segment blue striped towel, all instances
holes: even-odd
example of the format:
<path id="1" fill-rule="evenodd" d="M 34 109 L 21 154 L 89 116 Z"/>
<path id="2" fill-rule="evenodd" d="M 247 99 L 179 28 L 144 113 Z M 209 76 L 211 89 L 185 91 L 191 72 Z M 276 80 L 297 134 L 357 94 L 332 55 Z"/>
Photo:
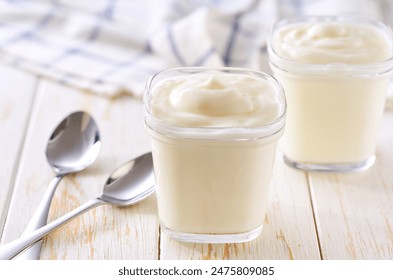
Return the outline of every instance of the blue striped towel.
<path id="1" fill-rule="evenodd" d="M 266 31 L 270 24 L 278 18 L 295 14 L 337 12 L 331 7 L 344 7 L 344 12 L 363 12 L 380 18 L 384 15 L 379 2 L 372 0 L 302 0 L 189 0 L 185 1 L 143 0 L 0 0 L 0 62 L 94 93 L 110 97 L 126 93 L 141 96 L 145 83 L 150 76 L 167 68 L 179 66 L 232 66 L 253 68 L 268 71 L 266 60 L 265 43 Z"/>

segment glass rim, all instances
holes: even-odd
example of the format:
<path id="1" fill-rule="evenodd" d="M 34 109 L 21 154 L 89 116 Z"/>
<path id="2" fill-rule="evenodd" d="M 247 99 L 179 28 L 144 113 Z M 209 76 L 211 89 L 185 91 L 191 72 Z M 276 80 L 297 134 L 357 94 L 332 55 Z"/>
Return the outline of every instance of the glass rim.
<path id="1" fill-rule="evenodd" d="M 256 140 L 275 135 L 285 127 L 285 119 L 287 107 L 284 90 L 279 82 L 272 76 L 260 71 L 246 68 L 228 67 L 178 67 L 160 71 L 151 77 L 146 84 L 143 97 L 144 109 L 144 118 L 146 126 L 156 132 L 170 137 L 187 139 L 224 140 Z M 167 121 L 163 121 L 156 118 L 150 111 L 149 100 L 154 81 L 159 77 L 167 74 L 179 72 L 184 74 L 201 73 L 205 73 L 209 71 L 217 71 L 221 73 L 243 74 L 252 73 L 253 77 L 257 77 L 267 80 L 269 84 L 274 89 L 280 103 L 280 114 L 275 120 L 262 126 L 250 127 L 243 126 L 223 127 L 216 126 L 208 127 L 200 126 L 194 127 L 182 126 L 176 125 Z"/>
<path id="2" fill-rule="evenodd" d="M 274 23 L 269 29 L 267 39 L 267 49 L 269 57 L 269 63 L 273 66 L 283 71 L 290 72 L 314 74 L 327 74 L 333 70 L 340 74 L 349 74 L 355 76 L 361 76 L 370 77 L 387 75 L 391 73 L 393 69 L 393 34 L 392 29 L 379 20 L 369 17 L 361 15 L 344 14 L 342 15 L 309 15 L 284 18 Z M 390 46 L 391 56 L 385 60 L 368 63 L 351 64 L 347 63 L 330 63 L 326 64 L 318 63 L 308 63 L 300 62 L 285 58 L 279 55 L 274 48 L 273 39 L 274 31 L 281 27 L 291 24 L 313 22 L 324 22 L 322 21 L 343 22 L 347 22 L 368 25 L 380 30 L 385 36 Z"/>

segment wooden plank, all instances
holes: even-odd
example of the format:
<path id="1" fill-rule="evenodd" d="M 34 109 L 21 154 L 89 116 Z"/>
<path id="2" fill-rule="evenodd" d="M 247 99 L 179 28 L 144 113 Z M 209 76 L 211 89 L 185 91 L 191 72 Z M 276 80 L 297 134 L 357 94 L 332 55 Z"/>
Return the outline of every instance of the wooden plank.
<path id="1" fill-rule="evenodd" d="M 107 177 L 121 164 L 134 157 L 150 150 L 150 142 L 144 130 L 142 103 L 129 97 L 124 97 L 112 100 L 83 93 L 49 81 L 40 82 L 34 107 L 19 171 L 4 233 L 4 241 L 9 241 L 18 237 L 22 232 L 41 197 L 48 183 L 54 174 L 47 163 L 44 152 L 48 138 L 53 128 L 67 115 L 73 111 L 84 110 L 92 114 L 99 126 L 103 142 L 100 154 L 96 162 L 83 172 L 68 176 L 61 182 L 56 193 L 51 210 L 49 220 L 53 220 L 92 198 L 99 196 Z M 117 208 L 110 206 L 101 206 L 87 213 L 45 237 L 41 258 L 46 259 L 158 259 L 158 229 L 155 195 L 140 204 L 126 208 Z"/>
<path id="2" fill-rule="evenodd" d="M 36 80 L 33 76 L 17 70 L 4 66 L 0 66 L 0 158 L 2 159 L 0 163 L 0 238 L 6 217 L 10 198 L 12 191 L 15 178 L 15 174 L 17 167 L 25 133 L 26 125 L 28 121 L 32 101 L 34 96 Z"/>
<path id="3" fill-rule="evenodd" d="M 271 197 L 270 203 L 263 231 L 257 239 L 249 242 L 237 244 L 206 244 L 180 243 L 173 240 L 163 234 L 161 238 L 160 259 L 223 259 L 319 259 L 320 255 L 319 250 L 306 176 L 303 172 L 297 171 L 285 166 L 280 157 L 277 158 L 272 182 Z"/>
<path id="4" fill-rule="evenodd" d="M 392 174 L 393 160 L 393 112 L 385 112 L 380 135 L 380 139 L 376 155 L 377 159 L 375 165 L 366 172 L 345 174 L 310 174 L 310 183 L 322 253 L 324 259 L 393 259 L 393 178 Z"/>

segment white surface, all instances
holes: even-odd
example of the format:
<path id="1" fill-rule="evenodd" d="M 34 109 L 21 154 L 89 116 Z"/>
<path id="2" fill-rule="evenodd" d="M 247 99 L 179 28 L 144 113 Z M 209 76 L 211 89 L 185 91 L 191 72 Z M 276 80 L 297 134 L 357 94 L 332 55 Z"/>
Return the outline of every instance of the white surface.
<path id="1" fill-rule="evenodd" d="M 380 133 L 376 163 L 369 171 L 353 174 L 309 174 L 291 169 L 284 164 L 278 154 L 273 177 L 272 190 L 264 230 L 256 240 L 242 244 L 203 245 L 197 244 L 178 243 L 161 234 L 158 225 L 155 195 L 138 205 L 127 208 L 118 208 L 103 206 L 87 213 L 49 235 L 44 241 L 41 259 L 253 259 L 319 259 L 321 255 L 325 259 L 393 259 L 393 179 L 391 169 L 393 165 L 393 112 L 386 111 Z M 2 238 L 2 243 L 18 238 L 22 232 L 53 174 L 46 162 L 44 151 L 49 134 L 57 123 L 70 112 L 76 110 L 85 110 L 91 113 L 97 121 L 101 131 L 103 142 L 102 151 L 97 161 L 82 173 L 67 177 L 62 181 L 56 194 L 50 215 L 51 220 L 71 210 L 90 199 L 100 194 L 106 178 L 117 166 L 131 158 L 150 150 L 150 141 L 144 129 L 141 102 L 128 97 L 110 100 L 86 94 L 40 78 L 37 89 L 33 77 L 0 66 L 0 77 L 4 78 L 3 84 L 8 84 L 7 89 L 13 89 L 16 95 L 9 95 L 2 91 L 0 97 L 0 114 L 8 113 L 7 121 L 1 121 L 0 169 L 1 181 L 1 212 L 7 216 Z M 8 189 L 14 190 L 9 210 L 5 197 Z M 3 132 L 6 126 L 11 128 L 7 134 Z M 18 98 L 16 90 L 22 90 Z M 23 153 L 20 145 L 24 141 Z"/>

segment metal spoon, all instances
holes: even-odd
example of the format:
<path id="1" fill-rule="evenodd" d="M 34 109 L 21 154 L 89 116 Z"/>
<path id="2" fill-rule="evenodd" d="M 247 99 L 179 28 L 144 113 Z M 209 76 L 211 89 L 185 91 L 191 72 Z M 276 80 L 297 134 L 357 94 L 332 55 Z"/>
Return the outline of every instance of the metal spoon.
<path id="1" fill-rule="evenodd" d="M 44 236 L 62 225 L 91 209 L 100 205 L 107 204 L 118 206 L 126 206 L 138 203 L 154 192 L 155 188 L 154 186 L 155 182 L 154 177 L 152 157 L 151 153 L 148 153 L 126 163 L 116 170 L 107 180 L 104 186 L 103 193 L 100 197 L 91 200 L 82 205 L 65 215 L 41 228 L 29 233 L 14 241 L 8 243 L 0 247 L 0 259 L 10 259 L 39 240 Z"/>
<path id="2" fill-rule="evenodd" d="M 51 202 L 56 189 L 63 176 L 81 171 L 93 163 L 97 157 L 101 146 L 101 142 L 98 128 L 95 121 L 88 113 L 79 111 L 71 114 L 62 121 L 55 129 L 48 141 L 46 152 L 46 156 L 49 164 L 55 172 L 55 177 L 51 180 L 41 201 L 22 235 L 23 236 L 45 225 L 47 221 Z M 40 241 L 17 257 L 20 259 L 38 259 L 41 251 L 42 241 Z"/>

